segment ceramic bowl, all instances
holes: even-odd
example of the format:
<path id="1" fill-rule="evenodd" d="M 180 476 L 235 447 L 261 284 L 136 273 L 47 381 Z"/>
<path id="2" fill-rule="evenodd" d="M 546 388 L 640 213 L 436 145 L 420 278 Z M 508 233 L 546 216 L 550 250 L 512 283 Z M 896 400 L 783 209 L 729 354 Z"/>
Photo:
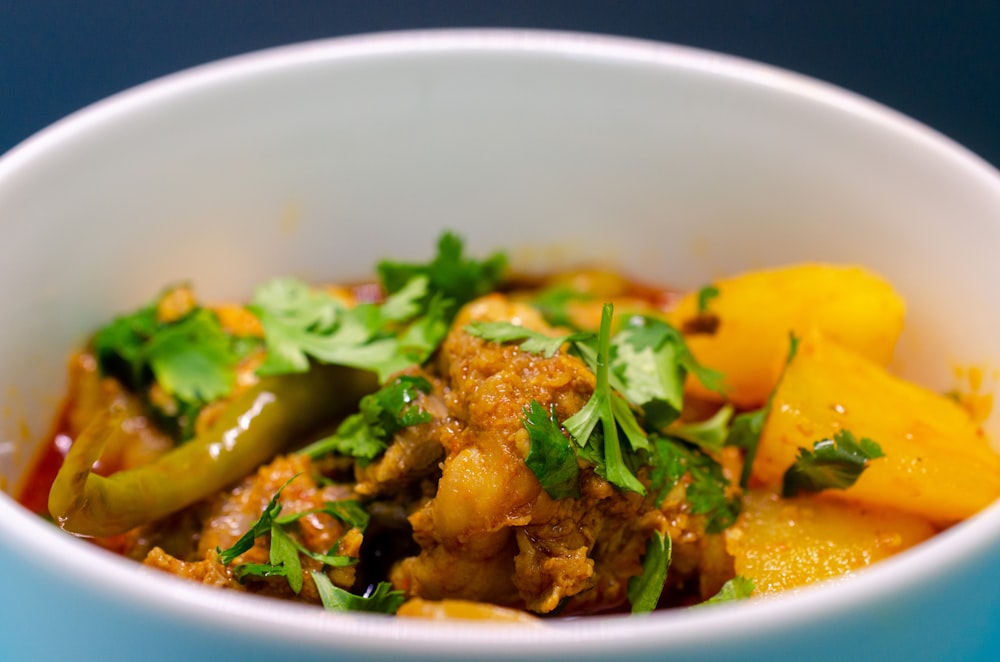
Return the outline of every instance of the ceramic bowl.
<path id="1" fill-rule="evenodd" d="M 332 280 L 367 276 L 378 258 L 425 259 L 441 229 L 455 229 L 475 254 L 507 248 L 518 268 L 537 271 L 597 262 L 649 281 L 689 288 L 742 269 L 808 260 L 860 263 L 885 274 L 908 300 L 908 319 L 897 362 L 903 373 L 937 389 L 953 386 L 955 366 L 996 362 L 1000 354 L 1000 259 L 1000 175 L 970 153 L 920 124 L 862 98 L 814 80 L 734 58 L 675 46 L 585 35 L 502 31 L 447 31 L 366 36 L 298 45 L 230 59 L 152 82 L 92 106 L 29 139 L 0 159 L 0 486 L 13 493 L 52 423 L 70 350 L 107 318 L 147 300 L 166 283 L 190 278 L 206 300 L 246 298 L 255 284 L 278 273 Z M 0 493 L 0 658 L 11 659 L 277 660 L 642 659 L 989 659 L 1000 633 L 1000 508 L 996 507 L 854 578 L 770 599 L 635 617 L 595 617 L 527 627 L 345 615 L 188 584 L 105 552 L 61 532 Z"/>

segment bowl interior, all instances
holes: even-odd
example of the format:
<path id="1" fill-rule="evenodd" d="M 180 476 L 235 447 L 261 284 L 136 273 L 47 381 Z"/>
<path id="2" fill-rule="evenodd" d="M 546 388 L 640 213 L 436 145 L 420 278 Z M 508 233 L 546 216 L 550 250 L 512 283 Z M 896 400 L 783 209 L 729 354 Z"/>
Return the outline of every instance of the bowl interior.
<path id="1" fill-rule="evenodd" d="M 6 240 L 0 244 L 0 487 L 13 491 L 50 423 L 63 384 L 67 353 L 101 322 L 150 298 L 166 283 L 190 279 L 207 300 L 245 298 L 256 282 L 287 273 L 318 281 L 367 276 L 379 257 L 425 258 L 442 228 L 464 235 L 473 253 L 507 248 L 519 269 L 542 271 L 582 264 L 612 266 L 644 280 L 689 287 L 747 268 L 810 260 L 861 263 L 884 274 L 908 299 L 908 321 L 897 362 L 903 373 L 939 390 L 955 386 L 957 367 L 980 366 L 992 384 L 1000 356 L 1000 307 L 991 300 L 1000 269 L 992 254 L 1000 242 L 1000 182 L 991 168 L 929 130 L 876 105 L 820 83 L 745 62 L 669 46 L 572 35 L 452 32 L 359 38 L 280 49 L 188 72 L 105 101 L 33 138 L 0 160 L 0 220 Z M 24 514 L 0 494 L 0 558 L 40 552 L 41 542 L 88 561 L 111 587 L 134 570 L 25 521 L 6 533 L 4 521 Z M 918 553 L 884 571 L 882 581 L 894 595 L 942 556 Z M 974 523 L 953 535 L 954 558 L 979 555 L 998 527 Z M 203 616 L 208 604 L 243 610 L 185 586 L 167 592 Z M 673 646 L 667 636 L 650 630 L 627 646 Z M 854 604 L 850 591 L 840 591 L 829 613 Z M 614 624 L 593 627 L 590 636 L 621 637 Z M 415 637 L 412 626 L 393 625 L 396 640 Z M 140 573 L 138 591 L 163 582 Z M 455 652 L 429 648 L 431 656 Z"/>

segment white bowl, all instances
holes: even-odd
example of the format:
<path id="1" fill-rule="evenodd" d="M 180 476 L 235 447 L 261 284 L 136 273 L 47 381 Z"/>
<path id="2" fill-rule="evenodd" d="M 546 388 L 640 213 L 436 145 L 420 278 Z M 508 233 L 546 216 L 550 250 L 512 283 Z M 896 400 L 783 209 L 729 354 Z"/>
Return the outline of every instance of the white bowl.
<path id="1" fill-rule="evenodd" d="M 381 34 L 306 44 L 231 59 L 141 86 L 76 114 L 22 144 L 0 160 L 0 361 L 0 486 L 13 491 L 55 412 L 68 352 L 102 321 L 147 299 L 168 282 L 192 278 L 206 299 L 245 297 L 253 284 L 277 273 L 327 279 L 364 276 L 379 257 L 425 258 L 441 228 L 459 231 L 474 252 L 507 247 L 521 267 L 539 269 L 600 260 L 650 281 L 697 287 L 718 274 L 807 259 L 860 263 L 886 274 L 910 302 L 899 364 L 906 373 L 938 388 L 951 386 L 956 364 L 996 365 L 1000 351 L 1000 305 L 993 288 L 1000 279 L 1000 177 L 989 166 L 934 132 L 883 107 L 821 83 L 749 62 L 674 46 L 582 35 L 493 31 Z M 853 579 L 767 600 L 635 617 L 591 618 L 532 628 L 342 615 L 210 589 L 159 574 L 67 536 L 0 494 L 0 659 L 269 660 L 533 658 L 586 660 L 697 659 L 987 659 L 1000 634 L 1000 508 L 994 508 Z"/>

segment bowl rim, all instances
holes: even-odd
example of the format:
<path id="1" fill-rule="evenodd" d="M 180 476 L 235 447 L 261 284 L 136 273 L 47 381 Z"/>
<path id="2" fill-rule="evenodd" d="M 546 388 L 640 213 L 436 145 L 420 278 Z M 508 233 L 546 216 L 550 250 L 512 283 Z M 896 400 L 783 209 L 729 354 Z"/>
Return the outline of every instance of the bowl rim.
<path id="1" fill-rule="evenodd" d="M 890 596 L 905 594 L 921 577 L 967 562 L 1000 538 L 1000 503 L 922 544 L 859 574 L 864 575 L 755 602 L 657 613 L 642 618 L 598 617 L 520 628 L 493 623 L 437 622 L 356 614 L 332 614 L 316 607 L 270 602 L 209 588 L 162 574 L 69 537 L 22 508 L 6 494 L 0 494 L 0 539 L 15 545 L 60 577 L 135 609 L 180 622 L 193 620 L 243 636 L 331 650 L 406 655 L 418 643 L 422 652 L 467 656 L 470 645 L 499 644 L 507 657 L 567 656 L 567 643 L 587 645 L 588 651 L 620 654 L 625 650 L 693 649 L 707 639 L 737 641 L 753 632 L 757 636 L 844 613 Z M 839 111 L 921 145 L 1000 195 L 1000 174 L 980 157 L 913 119 L 869 99 L 824 82 L 758 62 L 681 45 L 586 33 L 501 29 L 450 29 L 390 32 L 316 40 L 237 55 L 174 73 L 128 89 L 81 109 L 18 144 L 0 158 L 0 192 L 20 173 L 62 146 L 114 123 L 121 116 L 142 112 L 168 99 L 196 95 L 216 85 L 311 64 L 331 65 L 359 59 L 430 53 L 497 53 L 582 59 L 634 66 L 688 70 L 751 85 Z M 159 596 L 155 601 L 143 600 L 146 591 L 134 590 L 138 580 Z"/>

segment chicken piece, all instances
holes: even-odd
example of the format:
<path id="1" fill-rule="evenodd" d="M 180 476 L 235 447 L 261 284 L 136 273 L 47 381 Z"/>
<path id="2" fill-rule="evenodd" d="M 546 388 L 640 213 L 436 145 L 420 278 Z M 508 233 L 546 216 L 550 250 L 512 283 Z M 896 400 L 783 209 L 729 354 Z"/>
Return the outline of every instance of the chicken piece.
<path id="1" fill-rule="evenodd" d="M 555 333 L 532 308 L 495 294 L 472 302 L 461 311 L 440 351 L 437 367 L 443 380 L 449 417 L 439 428 L 439 438 L 446 451 L 437 493 L 409 518 L 422 553 L 403 560 L 391 571 L 392 582 L 413 596 L 429 599 L 460 599 L 523 607 L 542 614 L 554 610 L 566 598 L 575 598 L 580 609 L 603 608 L 623 603 L 628 578 L 641 572 L 641 557 L 652 530 L 666 531 L 666 516 L 639 495 L 622 492 L 584 468 L 581 499 L 552 500 L 524 462 L 531 445 L 523 421 L 525 409 L 533 399 L 547 409 L 553 405 L 558 418 L 563 421 L 584 406 L 594 389 L 594 376 L 579 359 L 562 354 L 547 358 L 471 336 L 463 328 L 472 321 L 509 321 L 545 333 Z"/>
<path id="2" fill-rule="evenodd" d="M 353 491 L 341 486 L 318 487 L 311 475 L 308 457 L 290 455 L 277 458 L 228 492 L 221 493 L 210 505 L 192 562 L 178 559 L 157 548 L 152 549 L 144 561 L 147 565 L 208 584 L 229 586 L 240 585 L 233 576 L 232 567 L 244 563 L 267 563 L 269 559 L 269 536 L 259 537 L 252 548 L 237 558 L 231 566 L 223 566 L 217 559 L 217 549 L 227 549 L 252 527 L 276 492 L 284 485 L 279 500 L 282 515 L 297 514 L 321 508 L 325 502 L 355 498 Z M 289 534 L 310 551 L 358 557 L 362 538 L 360 530 L 350 528 L 328 514 L 309 512 L 287 528 Z M 247 578 L 242 589 L 261 594 L 291 598 L 318 603 L 319 596 L 314 583 L 306 577 L 300 594 L 295 597 L 284 577 L 266 578 Z M 327 572 L 333 584 L 349 589 L 355 581 L 355 567 L 329 568 Z M 321 563 L 302 556 L 303 573 L 322 568 Z"/>

